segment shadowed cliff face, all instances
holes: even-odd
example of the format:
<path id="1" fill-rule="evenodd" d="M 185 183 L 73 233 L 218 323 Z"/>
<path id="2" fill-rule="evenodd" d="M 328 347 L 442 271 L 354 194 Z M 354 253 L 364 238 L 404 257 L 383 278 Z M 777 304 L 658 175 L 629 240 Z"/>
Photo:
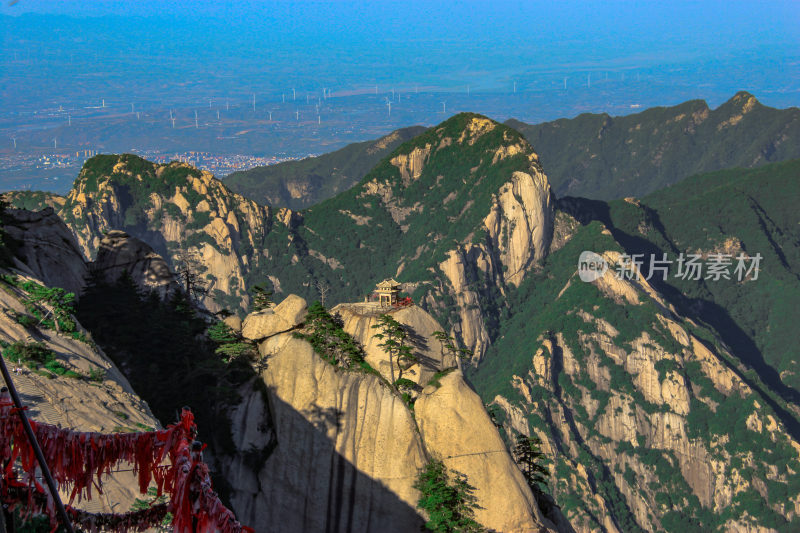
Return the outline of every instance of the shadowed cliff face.
<path id="1" fill-rule="evenodd" d="M 16 258 L 15 265 L 40 280 L 45 284 L 52 287 L 59 287 L 79 295 L 83 289 L 88 270 L 79 246 L 68 228 L 50 207 L 37 212 L 20 209 L 6 209 L 4 229 L 7 234 L 7 240 L 14 250 Z"/>

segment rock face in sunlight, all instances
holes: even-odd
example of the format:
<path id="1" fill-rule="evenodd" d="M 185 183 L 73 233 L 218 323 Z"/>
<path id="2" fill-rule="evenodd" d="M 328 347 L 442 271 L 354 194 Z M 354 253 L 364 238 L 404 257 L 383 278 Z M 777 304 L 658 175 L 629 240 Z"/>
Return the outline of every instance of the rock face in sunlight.
<path id="1" fill-rule="evenodd" d="M 402 310 L 382 309 L 411 329 L 424 362 L 406 370 L 406 375 L 419 380 L 413 410 L 380 374 L 339 368 L 324 360 L 309 343 L 288 331 L 278 332 L 268 323 L 256 328 L 258 314 L 247 316 L 244 327 L 250 324 L 250 338 L 259 339 L 259 350 L 263 358 L 262 385 L 247 393 L 232 416 L 234 438 L 242 458 L 220 465 L 234 489 L 232 502 L 240 518 L 264 531 L 393 531 L 402 532 L 418 530 L 425 521 L 416 506 L 420 494 L 412 487 L 418 473 L 431 457 L 442 458 L 447 466 L 467 475 L 481 506 L 475 516 L 483 525 L 501 531 L 556 531 L 557 527 L 542 516 L 530 491 L 476 394 L 466 385 L 452 358 L 442 358 L 440 347 L 428 334 L 441 329 L 432 317 L 416 306 Z M 381 370 L 388 365 L 388 355 L 371 340 L 376 331 L 370 328 L 380 310 L 370 314 L 356 307 L 364 304 L 346 304 L 337 308 L 348 331 L 367 348 L 367 362 Z M 287 314 L 280 308 L 299 308 L 293 295 L 274 309 L 275 316 Z M 271 424 L 257 430 L 250 421 L 264 418 L 265 410 L 271 413 Z M 263 462 L 251 462 L 260 455 Z"/>
<path id="2" fill-rule="evenodd" d="M 615 271 L 622 257 L 606 229 L 593 226 L 579 228 L 562 249 L 553 253 L 551 267 L 531 280 L 525 289 L 529 297 L 491 351 L 486 366 L 478 369 L 472 380 L 488 401 L 501 410 L 505 431 L 537 434 L 550 461 L 551 490 L 571 523 L 579 531 L 675 530 L 688 517 L 700 517 L 706 527 L 721 526 L 724 530 L 755 531 L 766 522 L 779 525 L 800 515 L 800 503 L 793 472 L 800 468 L 800 444 L 792 434 L 790 409 L 777 403 L 767 387 L 751 373 L 747 373 L 707 328 L 681 316 L 645 279 L 618 279 Z M 559 257 L 578 257 L 570 248 L 589 244 L 588 249 L 600 250 L 610 269 L 591 284 L 577 279 L 573 265 L 563 271 Z M 789 464 L 788 470 L 775 469 L 774 464 Z"/>
<path id="3" fill-rule="evenodd" d="M 95 259 L 106 231 L 121 230 L 145 242 L 174 266 L 183 252 L 191 255 L 206 282 L 208 295 L 202 301 L 212 311 L 230 303 L 234 309 L 248 304 L 244 278 L 258 259 L 253 251 L 258 246 L 269 224 L 269 210 L 231 192 L 210 174 L 181 163 L 157 165 L 132 155 L 111 156 L 101 155 L 88 160 L 59 212 L 77 238 L 86 258 Z"/>

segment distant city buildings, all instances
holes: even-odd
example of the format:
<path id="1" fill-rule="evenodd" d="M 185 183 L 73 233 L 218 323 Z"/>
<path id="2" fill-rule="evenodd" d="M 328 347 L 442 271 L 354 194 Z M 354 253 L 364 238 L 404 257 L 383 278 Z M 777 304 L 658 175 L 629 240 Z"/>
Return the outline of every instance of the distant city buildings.
<path id="1" fill-rule="evenodd" d="M 209 171 L 217 177 L 224 177 L 236 171 L 247 170 L 259 166 L 265 166 L 291 160 L 295 160 L 300 158 L 280 154 L 268 157 L 264 157 L 241 154 L 215 154 L 208 152 L 198 152 L 194 151 L 168 154 L 145 151 L 135 152 L 146 159 L 159 163 L 166 163 L 175 160 L 190 164 L 202 170 Z"/>
<path id="2" fill-rule="evenodd" d="M 275 164 L 286 161 L 301 159 L 301 157 L 278 154 L 269 157 L 240 154 L 216 154 L 208 152 L 198 152 L 194 151 L 169 153 L 131 150 L 131 152 L 156 163 L 167 163 L 175 160 L 188 163 L 202 170 L 209 171 L 220 179 L 236 171 L 247 170 L 255 167 Z M 74 152 L 42 154 L 30 153 L 15 153 L 5 154 L 0 160 L 0 171 L 26 171 L 56 169 L 75 169 L 75 177 L 78 170 L 86 160 L 98 154 L 97 150 L 85 149 Z"/>

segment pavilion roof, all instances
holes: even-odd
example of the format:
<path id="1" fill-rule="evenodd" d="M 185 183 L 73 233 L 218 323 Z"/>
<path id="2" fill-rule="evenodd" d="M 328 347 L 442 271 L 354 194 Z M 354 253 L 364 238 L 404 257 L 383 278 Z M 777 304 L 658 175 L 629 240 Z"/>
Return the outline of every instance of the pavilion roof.
<path id="1" fill-rule="evenodd" d="M 377 284 L 377 289 L 400 289 L 401 284 L 392 278 L 390 278 L 382 281 Z"/>

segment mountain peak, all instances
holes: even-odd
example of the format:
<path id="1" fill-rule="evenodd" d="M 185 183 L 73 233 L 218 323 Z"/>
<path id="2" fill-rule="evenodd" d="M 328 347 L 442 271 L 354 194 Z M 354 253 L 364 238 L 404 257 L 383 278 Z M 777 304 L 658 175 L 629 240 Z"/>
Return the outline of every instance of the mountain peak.
<path id="1" fill-rule="evenodd" d="M 720 108 L 730 107 L 742 113 L 747 113 L 755 107 L 761 105 L 759 101 L 750 93 L 746 91 L 739 91 L 729 100 L 720 106 Z"/>

